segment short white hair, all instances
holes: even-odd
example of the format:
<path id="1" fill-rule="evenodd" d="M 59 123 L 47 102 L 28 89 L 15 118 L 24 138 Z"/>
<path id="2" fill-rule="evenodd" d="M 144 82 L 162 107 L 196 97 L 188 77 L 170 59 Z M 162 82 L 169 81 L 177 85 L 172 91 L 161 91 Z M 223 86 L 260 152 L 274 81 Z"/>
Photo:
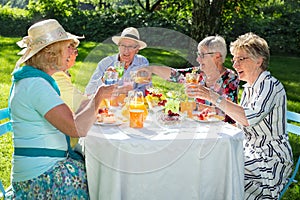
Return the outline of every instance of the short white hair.
<path id="1" fill-rule="evenodd" d="M 223 63 L 225 62 L 226 57 L 227 53 L 227 49 L 225 39 L 222 37 L 217 35 L 215 36 L 209 36 L 203 39 L 198 45 L 198 49 L 205 48 L 207 48 L 209 52 L 219 52 L 221 54 Z"/>

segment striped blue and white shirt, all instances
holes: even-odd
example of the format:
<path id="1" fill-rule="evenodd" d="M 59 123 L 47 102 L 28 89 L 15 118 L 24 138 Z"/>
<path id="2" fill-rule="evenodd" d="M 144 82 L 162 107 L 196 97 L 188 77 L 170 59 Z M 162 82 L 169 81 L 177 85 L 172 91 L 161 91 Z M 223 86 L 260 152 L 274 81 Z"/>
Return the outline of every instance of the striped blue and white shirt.
<path id="1" fill-rule="evenodd" d="M 286 119 L 287 101 L 285 89 L 282 84 L 267 71 L 263 71 L 253 85 L 245 84 L 240 104 L 244 109 L 246 117 L 248 120 L 249 126 L 246 127 L 238 125 L 244 131 L 245 137 L 244 145 L 245 159 L 245 199 L 249 198 L 266 196 L 278 197 L 279 193 L 283 187 L 286 180 L 291 171 L 292 163 L 292 151 L 288 139 L 286 128 Z"/>

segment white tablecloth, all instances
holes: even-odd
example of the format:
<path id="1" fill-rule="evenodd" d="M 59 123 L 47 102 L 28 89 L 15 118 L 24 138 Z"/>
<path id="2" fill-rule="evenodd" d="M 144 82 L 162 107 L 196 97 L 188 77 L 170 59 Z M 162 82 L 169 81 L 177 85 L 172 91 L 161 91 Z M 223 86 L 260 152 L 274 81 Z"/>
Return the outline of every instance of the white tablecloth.
<path id="1" fill-rule="evenodd" d="M 89 191 L 92 200 L 96 200 L 100 199 L 107 200 L 182 200 L 198 199 L 203 200 L 236 200 L 243 199 L 244 181 L 243 137 L 241 130 L 223 122 L 211 123 L 202 123 L 189 120 L 185 120 L 180 129 L 167 129 L 160 126 L 151 120 L 147 120 L 142 129 L 132 129 L 128 127 L 128 122 L 119 126 L 106 126 L 94 125 L 84 140 Z"/>

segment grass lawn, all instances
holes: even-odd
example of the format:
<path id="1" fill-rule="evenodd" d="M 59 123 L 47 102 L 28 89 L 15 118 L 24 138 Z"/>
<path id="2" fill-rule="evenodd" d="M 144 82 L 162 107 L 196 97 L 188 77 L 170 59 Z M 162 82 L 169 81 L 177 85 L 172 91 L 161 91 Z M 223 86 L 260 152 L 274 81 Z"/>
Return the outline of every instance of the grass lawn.
<path id="1" fill-rule="evenodd" d="M 299 77 L 300 73 L 300 57 L 271 56 L 271 59 L 269 71 L 282 82 L 286 90 L 288 98 L 288 110 L 294 111 L 300 113 L 300 81 Z M 77 87 L 83 91 L 99 60 L 108 55 L 117 52 L 117 49 L 115 45 L 103 44 L 98 44 L 91 42 L 81 42 L 79 49 L 79 54 L 76 65 L 69 71 L 72 75 L 72 80 Z M 1 79 L 0 88 L 0 108 L 7 107 L 7 103 L 10 85 L 11 85 L 11 77 L 10 75 L 19 56 L 16 55 L 19 50 L 16 43 L 21 38 L 8 38 L 0 36 L 0 75 Z M 187 63 L 185 59 L 186 55 L 186 52 L 181 53 L 177 50 L 163 50 L 159 48 L 146 48 L 139 53 L 143 55 L 149 59 L 150 63 L 154 63 L 176 67 L 186 67 Z M 0 177 L 6 187 L 9 185 L 11 164 L 11 155 L 13 150 L 12 145 L 12 140 L 11 135 L 0 137 Z M 293 200 L 300 199 L 300 183 L 292 185 L 289 189 L 284 198 L 285 199 Z M 290 134 L 290 139 L 295 159 L 297 159 L 300 154 L 300 137 L 296 137 Z M 153 81 L 155 85 L 160 86 L 170 85 L 157 77 L 154 77 Z M 225 64 L 228 68 L 231 66 L 230 58 L 228 57 Z M 300 176 L 298 173 L 298 180 L 300 180 Z M 177 88 L 174 84 L 172 87 Z"/>

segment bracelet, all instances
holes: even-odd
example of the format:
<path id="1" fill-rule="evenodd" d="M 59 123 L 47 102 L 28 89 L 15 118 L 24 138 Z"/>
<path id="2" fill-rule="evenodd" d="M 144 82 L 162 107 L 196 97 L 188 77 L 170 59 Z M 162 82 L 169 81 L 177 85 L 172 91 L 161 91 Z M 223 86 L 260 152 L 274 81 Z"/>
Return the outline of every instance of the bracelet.
<path id="1" fill-rule="evenodd" d="M 223 99 L 222 95 L 221 97 L 220 95 L 216 101 L 216 105 L 215 103 L 216 107 L 220 107 L 220 103 L 221 103 Z"/>

